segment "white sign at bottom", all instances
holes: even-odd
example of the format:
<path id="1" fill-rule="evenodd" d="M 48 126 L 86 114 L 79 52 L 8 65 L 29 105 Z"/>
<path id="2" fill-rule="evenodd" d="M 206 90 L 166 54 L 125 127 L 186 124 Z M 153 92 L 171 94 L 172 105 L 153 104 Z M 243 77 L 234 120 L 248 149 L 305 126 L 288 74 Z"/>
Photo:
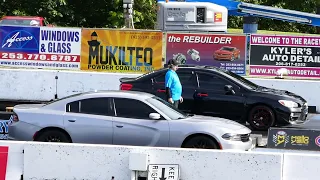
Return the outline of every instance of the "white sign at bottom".
<path id="1" fill-rule="evenodd" d="M 178 164 L 150 164 L 148 167 L 148 180 L 179 180 L 180 171 L 179 166 Z"/>

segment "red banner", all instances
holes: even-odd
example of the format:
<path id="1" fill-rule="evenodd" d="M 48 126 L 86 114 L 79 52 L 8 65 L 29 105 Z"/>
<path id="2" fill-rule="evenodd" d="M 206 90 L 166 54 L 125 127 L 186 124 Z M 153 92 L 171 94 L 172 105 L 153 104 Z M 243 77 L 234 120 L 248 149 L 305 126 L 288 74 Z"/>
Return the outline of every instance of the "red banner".
<path id="1" fill-rule="evenodd" d="M 215 66 L 224 69 L 229 70 L 237 74 L 242 75 L 246 74 L 246 53 L 247 48 L 246 41 L 247 38 L 246 35 L 215 34 L 202 34 L 180 33 L 168 33 L 167 38 L 166 57 L 167 61 L 170 59 L 175 59 L 179 60 L 183 64 L 187 64 L 204 65 Z M 219 15 L 214 18 L 219 18 Z"/>
<path id="2" fill-rule="evenodd" d="M 9 147 L 7 146 L 0 146 L 0 180 L 6 180 L 6 173 L 7 167 L 8 155 L 8 151 Z"/>

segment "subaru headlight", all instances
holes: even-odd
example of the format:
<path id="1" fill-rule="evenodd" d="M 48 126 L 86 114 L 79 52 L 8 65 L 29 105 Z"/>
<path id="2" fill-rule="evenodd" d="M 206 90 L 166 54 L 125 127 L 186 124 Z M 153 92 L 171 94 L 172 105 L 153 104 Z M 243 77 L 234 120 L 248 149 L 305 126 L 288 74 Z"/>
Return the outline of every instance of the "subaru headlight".
<path id="1" fill-rule="evenodd" d="M 227 133 L 223 135 L 222 138 L 226 140 L 241 141 L 241 135 L 239 134 Z"/>
<path id="2" fill-rule="evenodd" d="M 297 108 L 298 107 L 298 103 L 292 101 L 284 100 L 279 100 L 278 102 L 282 105 L 287 107 L 290 108 Z"/>

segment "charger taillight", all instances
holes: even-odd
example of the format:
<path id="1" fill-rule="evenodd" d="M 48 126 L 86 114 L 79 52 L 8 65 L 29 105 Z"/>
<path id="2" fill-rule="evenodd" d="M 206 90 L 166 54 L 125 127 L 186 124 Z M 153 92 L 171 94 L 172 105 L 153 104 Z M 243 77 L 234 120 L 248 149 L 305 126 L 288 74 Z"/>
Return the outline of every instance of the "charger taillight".
<path id="1" fill-rule="evenodd" d="M 14 122 L 18 122 L 19 120 L 18 115 L 14 113 L 12 116 L 12 121 Z"/>
<path id="2" fill-rule="evenodd" d="M 120 90 L 131 90 L 133 86 L 132 84 L 131 84 L 124 83 L 120 84 Z"/>

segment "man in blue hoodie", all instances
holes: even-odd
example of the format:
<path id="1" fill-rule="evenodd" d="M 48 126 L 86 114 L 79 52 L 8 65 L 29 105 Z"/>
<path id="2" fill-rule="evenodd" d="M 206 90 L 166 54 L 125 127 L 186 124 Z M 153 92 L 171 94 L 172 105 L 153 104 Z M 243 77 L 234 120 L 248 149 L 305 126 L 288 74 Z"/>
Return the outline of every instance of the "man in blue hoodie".
<path id="1" fill-rule="evenodd" d="M 168 102 L 172 104 L 177 108 L 178 108 L 179 103 L 181 103 L 183 102 L 182 93 L 182 86 L 180 82 L 180 80 L 176 72 L 178 68 L 179 63 L 180 62 L 174 59 L 170 59 L 168 62 L 168 66 L 169 68 L 165 76 L 165 85 Z"/>

